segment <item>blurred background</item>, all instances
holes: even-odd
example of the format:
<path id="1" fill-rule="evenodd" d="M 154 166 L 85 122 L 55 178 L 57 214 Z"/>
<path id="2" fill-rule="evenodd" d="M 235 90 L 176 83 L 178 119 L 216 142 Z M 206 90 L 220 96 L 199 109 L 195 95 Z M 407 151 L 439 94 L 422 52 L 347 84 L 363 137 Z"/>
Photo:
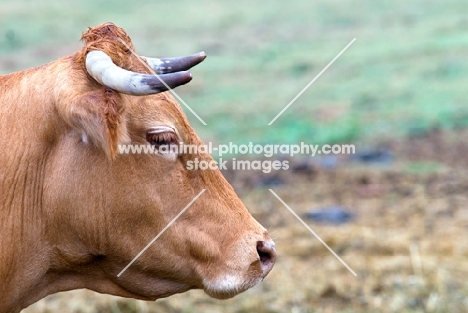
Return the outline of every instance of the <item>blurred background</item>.
<path id="1" fill-rule="evenodd" d="M 228 3 L 214 0 L 146 1 L 51 1 L 2 0 L 0 4 L 0 75 L 40 65 L 73 53 L 81 48 L 80 37 L 87 27 L 110 21 L 125 29 L 132 38 L 139 54 L 158 57 L 175 56 L 205 51 L 209 57 L 193 70 L 194 81 L 176 91 L 208 125 L 203 124 L 186 110 L 189 120 L 202 139 L 216 143 L 301 143 L 318 144 L 351 143 L 356 145 L 356 154 L 351 156 L 294 157 L 289 159 L 291 169 L 266 174 L 259 171 L 225 171 L 225 175 L 256 218 L 273 232 L 279 251 L 278 264 L 262 284 L 232 299 L 225 301 L 213 300 L 200 291 L 193 291 L 151 303 L 102 295 L 83 290 L 53 295 L 26 309 L 25 313 L 66 312 L 270 312 L 467 312 L 468 242 L 465 238 L 468 228 L 467 128 L 468 124 L 468 4 L 467 0 L 363 1 L 345 0 L 287 1 L 272 0 L 267 2 L 240 0 Z M 356 273 L 356 278 L 269 193 L 268 188 L 272 189 L 309 224 Z M 266 125 L 354 38 L 358 39 L 272 126 Z"/>

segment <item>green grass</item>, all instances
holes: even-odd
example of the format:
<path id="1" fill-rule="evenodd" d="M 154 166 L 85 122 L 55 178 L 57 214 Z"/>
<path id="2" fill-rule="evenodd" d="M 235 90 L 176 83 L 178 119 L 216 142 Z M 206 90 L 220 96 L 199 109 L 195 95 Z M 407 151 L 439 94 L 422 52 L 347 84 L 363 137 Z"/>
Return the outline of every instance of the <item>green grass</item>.
<path id="1" fill-rule="evenodd" d="M 402 172 L 410 174 L 426 174 L 435 173 L 440 170 L 444 168 L 444 165 L 438 162 L 432 161 L 420 161 L 418 162 L 408 162 L 403 166 L 402 171 Z"/>
<path id="2" fill-rule="evenodd" d="M 205 127 L 187 111 L 191 123 L 205 140 L 268 143 L 291 143 L 301 141 L 313 143 L 327 143 L 385 139 L 425 131 L 431 127 L 456 128 L 468 126 L 468 61 L 466 55 L 468 48 L 468 6 L 465 0 L 435 1 L 340 1 L 270 1 L 266 3 L 242 0 L 225 4 L 211 0 L 166 2 L 156 1 L 96 1 L 62 2 L 47 0 L 40 2 L 22 1 L 2 1 L 0 24 L 0 74 L 48 62 L 78 49 L 80 34 L 89 26 L 111 21 L 128 30 L 140 54 L 160 56 L 187 54 L 204 49 L 210 57 L 193 71 L 195 80 L 187 86 L 176 90 L 209 125 Z M 271 126 L 266 126 L 286 104 L 355 36 L 356 42 Z"/>

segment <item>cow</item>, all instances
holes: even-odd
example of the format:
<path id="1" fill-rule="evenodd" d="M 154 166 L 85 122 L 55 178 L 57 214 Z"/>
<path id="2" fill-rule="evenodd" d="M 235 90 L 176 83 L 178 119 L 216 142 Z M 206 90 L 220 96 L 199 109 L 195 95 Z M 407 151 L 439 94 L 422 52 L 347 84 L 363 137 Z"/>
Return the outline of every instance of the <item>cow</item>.
<path id="1" fill-rule="evenodd" d="M 174 145 L 180 142 L 197 146 L 204 144 L 190 125 L 180 106 L 168 90 L 189 82 L 192 77 L 188 69 L 205 59 L 204 53 L 183 57 L 157 59 L 137 56 L 128 33 L 110 22 L 86 30 L 82 35 L 83 47 L 75 53 L 40 67 L 0 76 L 0 285 L 0 312 L 15 313 L 52 293 L 85 288 L 101 293 L 151 301 L 193 289 L 202 289 L 211 297 L 222 299 L 233 297 L 261 282 L 274 266 L 276 256 L 275 245 L 265 229 L 254 219 L 218 169 L 187 169 L 186 163 L 197 158 L 211 163 L 212 157 L 207 153 L 119 154 L 118 145 L 129 144 L 163 146 Z M 143 248 L 153 240 L 152 244 L 142 253 Z M 157 240 L 152 239 L 166 228 Z"/>

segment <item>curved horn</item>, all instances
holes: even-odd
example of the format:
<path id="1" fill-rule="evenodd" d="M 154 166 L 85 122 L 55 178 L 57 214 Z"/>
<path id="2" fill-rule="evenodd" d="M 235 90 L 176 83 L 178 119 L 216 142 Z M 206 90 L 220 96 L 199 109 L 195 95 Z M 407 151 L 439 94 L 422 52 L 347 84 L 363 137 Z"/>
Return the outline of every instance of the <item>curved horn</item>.
<path id="1" fill-rule="evenodd" d="M 88 53 L 86 57 L 86 68 L 89 74 L 97 81 L 101 84 L 115 90 L 126 94 L 135 95 L 146 95 L 159 93 L 187 83 L 192 79 L 191 73 L 187 71 L 182 71 L 170 74 L 156 75 L 141 74 L 123 69 L 114 64 L 111 58 L 105 52 L 95 50 Z"/>
<path id="2" fill-rule="evenodd" d="M 155 72 L 159 74 L 170 73 L 187 70 L 200 63 L 206 58 L 205 52 L 200 52 L 193 55 L 187 56 L 167 58 L 156 58 L 142 57 L 148 62 L 149 66 L 153 68 Z"/>

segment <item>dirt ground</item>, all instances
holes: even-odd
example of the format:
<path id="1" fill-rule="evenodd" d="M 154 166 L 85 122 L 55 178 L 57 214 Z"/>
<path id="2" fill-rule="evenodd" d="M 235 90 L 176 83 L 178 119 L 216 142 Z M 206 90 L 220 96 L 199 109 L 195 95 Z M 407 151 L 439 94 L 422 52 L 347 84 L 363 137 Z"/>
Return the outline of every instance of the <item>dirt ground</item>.
<path id="1" fill-rule="evenodd" d="M 224 312 L 295 312 L 467 312 L 468 272 L 468 210 L 467 141 L 463 140 L 468 131 L 446 132 L 436 130 L 429 133 L 416 135 L 407 139 L 384 142 L 378 146 L 392 155 L 391 162 L 385 162 L 340 158 L 324 168 L 323 163 L 303 159 L 291 160 L 291 170 L 265 175 L 248 172 L 231 172 L 225 173 L 254 216 L 273 233 L 279 254 L 276 266 L 262 284 L 232 299 L 223 301 L 211 299 L 200 291 L 193 291 L 151 303 L 101 295 L 83 290 L 53 295 L 26 309 L 24 313 L 67 312 L 96 312 L 105 313 L 128 312 L 201 312 L 205 313 Z M 331 205 L 344 207 L 356 217 L 349 222 L 339 225 L 317 223 L 305 217 L 305 213 Z M 343 260 L 357 275 L 356 277 L 336 258 L 269 192 L 269 188 L 275 191 Z"/>

